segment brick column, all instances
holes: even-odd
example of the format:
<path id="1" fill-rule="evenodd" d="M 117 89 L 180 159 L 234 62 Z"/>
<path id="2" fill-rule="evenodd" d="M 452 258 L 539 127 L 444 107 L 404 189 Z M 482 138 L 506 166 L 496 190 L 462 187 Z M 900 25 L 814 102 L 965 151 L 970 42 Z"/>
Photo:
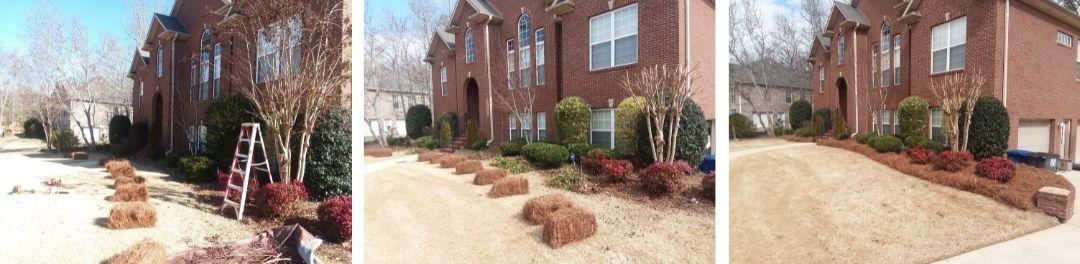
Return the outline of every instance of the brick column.
<path id="1" fill-rule="evenodd" d="M 1045 213 L 1057 217 L 1062 223 L 1067 221 L 1072 217 L 1074 204 L 1073 205 L 1074 197 L 1071 191 L 1056 187 L 1047 186 L 1040 189 L 1036 196 L 1036 204 L 1038 209 Z"/>

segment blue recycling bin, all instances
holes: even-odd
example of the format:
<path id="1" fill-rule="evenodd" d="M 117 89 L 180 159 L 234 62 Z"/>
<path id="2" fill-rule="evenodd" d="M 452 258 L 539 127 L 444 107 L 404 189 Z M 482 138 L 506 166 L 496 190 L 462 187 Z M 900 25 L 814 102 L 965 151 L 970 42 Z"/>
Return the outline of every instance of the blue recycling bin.
<path id="1" fill-rule="evenodd" d="M 1032 156 L 1032 152 L 1018 149 L 1008 150 L 1006 152 L 1007 156 L 1012 162 L 1022 164 L 1026 164 Z"/>
<path id="2" fill-rule="evenodd" d="M 699 170 L 704 173 L 709 173 L 715 171 L 715 156 L 713 155 L 706 155 L 701 163 L 698 167 Z"/>

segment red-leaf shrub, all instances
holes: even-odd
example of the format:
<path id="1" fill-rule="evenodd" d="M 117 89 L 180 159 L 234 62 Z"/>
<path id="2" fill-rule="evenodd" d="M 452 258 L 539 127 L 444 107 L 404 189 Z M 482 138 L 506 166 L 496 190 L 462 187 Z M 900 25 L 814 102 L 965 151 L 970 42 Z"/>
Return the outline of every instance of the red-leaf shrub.
<path id="1" fill-rule="evenodd" d="M 595 149 L 588 152 L 585 156 L 581 158 L 581 167 L 584 172 L 591 175 L 600 175 L 603 171 L 603 164 L 608 158 L 606 154 L 603 150 L 599 149 Z"/>
<path id="2" fill-rule="evenodd" d="M 701 186 L 703 194 L 706 198 L 710 200 L 714 200 L 715 190 L 715 172 L 711 172 L 703 177 L 701 182 Z"/>
<path id="3" fill-rule="evenodd" d="M 258 193 L 258 199 L 256 199 L 256 203 L 266 217 L 281 217 L 294 215 L 298 201 L 304 200 L 308 200 L 308 192 L 302 183 L 298 182 L 293 182 L 293 184 L 277 183 L 270 183 L 265 185 Z"/>
<path id="4" fill-rule="evenodd" d="M 938 154 L 932 161 L 935 169 L 951 172 L 957 172 L 964 168 L 973 158 L 972 154 L 966 151 L 953 151 L 944 151 Z"/>
<path id="5" fill-rule="evenodd" d="M 681 179 L 690 173 L 692 169 L 687 162 L 679 160 L 672 162 L 655 162 L 648 166 L 644 171 L 642 177 L 643 186 L 649 191 L 658 194 L 674 193 L 679 191 L 682 187 Z"/>
<path id="6" fill-rule="evenodd" d="M 911 163 L 916 164 L 928 164 L 934 157 L 934 152 L 931 150 L 919 147 L 914 148 L 908 148 L 906 152 L 911 159 Z"/>
<path id="7" fill-rule="evenodd" d="M 625 180 L 625 177 L 633 170 L 633 166 L 631 162 L 626 160 L 608 159 L 602 162 L 602 173 L 607 176 L 611 180 L 616 182 Z"/>
<path id="8" fill-rule="evenodd" d="M 1004 183 L 1009 181 L 1014 176 L 1015 170 L 1014 166 L 1007 158 L 1001 157 L 992 157 L 980 160 L 976 166 L 976 174 L 994 180 Z"/>
<path id="9" fill-rule="evenodd" d="M 343 195 L 330 198 L 321 203 L 317 210 L 318 218 L 329 231 L 333 231 L 339 241 L 347 240 L 351 238 L 351 232 L 352 202 L 351 195 Z"/>

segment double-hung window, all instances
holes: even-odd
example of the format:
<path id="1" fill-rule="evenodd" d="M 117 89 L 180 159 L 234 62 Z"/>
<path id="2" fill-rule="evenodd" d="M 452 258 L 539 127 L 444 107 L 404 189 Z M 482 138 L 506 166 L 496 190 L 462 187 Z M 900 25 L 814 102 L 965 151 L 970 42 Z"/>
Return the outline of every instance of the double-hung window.
<path id="1" fill-rule="evenodd" d="M 256 79 L 257 83 L 261 83 L 274 80 L 284 76 L 289 75 L 300 70 L 302 55 L 300 46 L 302 37 L 302 23 L 299 16 L 295 16 L 285 21 L 274 23 L 265 28 L 260 29 L 257 34 L 256 57 Z"/>
<path id="2" fill-rule="evenodd" d="M 944 143 L 945 139 L 942 128 L 942 110 L 939 108 L 932 108 L 930 116 L 930 138 L 935 141 L 940 143 Z"/>
<path id="3" fill-rule="evenodd" d="M 545 33 L 543 28 L 535 30 L 536 62 L 536 85 L 544 85 L 546 77 L 545 72 L 545 48 L 544 44 L 545 38 Z"/>
<path id="4" fill-rule="evenodd" d="M 590 70 L 597 70 L 636 63 L 638 59 L 638 14 L 637 3 L 595 16 L 590 19 Z"/>
<path id="5" fill-rule="evenodd" d="M 885 134 L 892 134 L 892 122 L 891 122 L 893 119 L 891 115 L 891 111 L 889 110 L 883 110 L 882 113 L 882 124 L 881 131 Z"/>
<path id="6" fill-rule="evenodd" d="M 202 153 L 206 151 L 206 136 L 207 130 L 206 126 L 204 126 L 200 125 L 199 127 L 198 125 L 198 148 L 197 148 L 199 153 Z"/>
<path id="7" fill-rule="evenodd" d="M 824 65 L 819 65 L 819 93 L 823 93 L 824 92 L 825 82 L 825 69 Z M 1080 54 L 1078 54 L 1078 61 L 1080 61 Z M 1078 65 L 1080 65 L 1080 62 L 1078 62 Z M 1080 66 L 1078 66 L 1078 69 L 1080 69 Z"/>
<path id="8" fill-rule="evenodd" d="M 893 65 L 893 84 L 898 85 L 901 83 L 900 78 L 900 74 L 901 76 L 900 70 L 901 36 L 896 34 L 893 38 L 893 61 L 892 59 Z"/>
<path id="9" fill-rule="evenodd" d="M 518 44 L 520 45 L 519 60 L 518 66 L 519 66 L 520 81 L 521 87 L 528 87 L 531 82 L 531 75 L 529 69 L 532 63 L 531 58 L 530 46 L 532 41 L 532 32 L 530 29 L 530 19 L 528 15 L 522 15 L 518 24 Z"/>
<path id="10" fill-rule="evenodd" d="M 213 84 L 213 98 L 220 98 L 221 82 L 221 72 L 222 48 L 220 43 L 214 44 L 214 49 Z"/>
<path id="11" fill-rule="evenodd" d="M 546 140 L 546 114 L 542 112 L 537 114 L 537 139 L 538 141 L 542 141 Z"/>
<path id="12" fill-rule="evenodd" d="M 275 64 L 276 47 L 269 38 L 268 33 L 268 29 L 260 29 L 257 34 L 256 59 L 256 83 L 262 83 L 272 79 L 273 74 L 272 70 Z"/>
<path id="13" fill-rule="evenodd" d="M 464 36 L 465 40 L 466 63 L 471 63 L 475 62 L 475 49 L 473 35 L 471 29 L 467 29 Z"/>
<path id="14" fill-rule="evenodd" d="M 199 101 L 206 100 L 209 94 L 210 68 L 209 70 L 211 57 L 210 51 L 211 33 L 209 30 L 205 30 L 202 35 L 200 46 L 200 55 L 199 90 Z"/>
<path id="15" fill-rule="evenodd" d="M 610 149 L 614 148 L 614 109 L 593 109 L 591 115 L 590 130 L 590 134 L 591 143 L 596 146 Z"/>
<path id="16" fill-rule="evenodd" d="M 528 115 L 523 115 L 523 119 L 521 121 L 522 132 L 522 136 L 520 137 L 527 138 L 531 138 L 532 128 L 532 117 Z"/>
<path id="17" fill-rule="evenodd" d="M 509 114 L 508 117 L 509 127 L 508 125 L 509 131 L 509 139 L 512 140 L 516 139 L 515 134 L 515 130 L 517 129 L 517 125 L 518 121 L 514 114 Z"/>
<path id="18" fill-rule="evenodd" d="M 507 53 L 506 57 L 507 69 L 507 79 L 508 89 L 513 89 L 514 85 L 514 79 L 513 79 L 515 68 L 514 60 L 515 60 L 515 46 L 513 39 L 511 39 L 506 41 L 506 49 Z"/>
<path id="19" fill-rule="evenodd" d="M 447 67 L 444 66 L 440 67 L 440 80 L 441 96 L 446 96 L 447 94 L 447 75 L 446 68 Z"/>
<path id="20" fill-rule="evenodd" d="M 965 65 L 966 55 L 966 39 L 967 17 L 963 17 L 932 27 L 931 60 L 932 66 L 931 73 L 938 73 L 956 70 L 963 69 Z"/>

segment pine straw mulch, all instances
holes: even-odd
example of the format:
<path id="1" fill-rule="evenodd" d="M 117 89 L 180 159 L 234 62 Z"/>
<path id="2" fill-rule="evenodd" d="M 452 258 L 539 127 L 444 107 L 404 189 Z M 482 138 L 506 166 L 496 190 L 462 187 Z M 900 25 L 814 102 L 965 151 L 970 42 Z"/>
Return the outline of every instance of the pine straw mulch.
<path id="1" fill-rule="evenodd" d="M 611 196 L 641 204 L 649 208 L 659 210 L 679 210 L 699 214 L 713 215 L 715 211 L 715 202 L 704 197 L 700 186 L 701 180 L 705 175 L 699 172 L 683 178 L 683 189 L 678 193 L 666 195 L 655 195 L 643 189 L 639 177 L 635 174 L 628 175 L 626 180 L 621 182 L 612 182 L 599 176 L 588 176 L 588 180 L 586 185 L 573 191 L 584 193 L 597 193 Z"/>
<path id="2" fill-rule="evenodd" d="M 912 164 L 909 157 L 901 153 L 878 153 L 872 148 L 852 140 L 818 139 L 817 145 L 844 149 L 858 153 L 907 175 L 913 176 L 933 183 L 947 186 L 985 196 L 1014 207 L 1025 210 L 1036 210 L 1035 197 L 1039 189 L 1046 186 L 1052 186 L 1062 188 L 1074 192 L 1074 187 L 1064 177 L 1045 170 L 1022 164 L 1016 164 L 1016 174 L 1009 182 L 1004 183 L 977 176 L 975 172 L 975 162 L 971 162 L 959 172 L 953 173 L 935 170 L 932 165 Z"/>
<path id="3" fill-rule="evenodd" d="M 255 207 L 251 207 L 244 209 L 253 212 L 253 216 L 249 216 L 245 212 L 244 224 L 256 230 L 266 230 L 286 225 L 298 224 L 312 234 L 321 239 L 324 239 L 324 243 L 317 249 L 317 256 L 323 261 L 327 263 L 352 263 L 351 241 L 340 241 L 328 240 L 335 231 L 331 230 L 319 223 L 317 214 L 318 202 L 308 201 L 302 201 L 297 207 L 297 211 L 291 216 L 275 219 L 268 219 L 254 215 L 259 210 Z"/>

